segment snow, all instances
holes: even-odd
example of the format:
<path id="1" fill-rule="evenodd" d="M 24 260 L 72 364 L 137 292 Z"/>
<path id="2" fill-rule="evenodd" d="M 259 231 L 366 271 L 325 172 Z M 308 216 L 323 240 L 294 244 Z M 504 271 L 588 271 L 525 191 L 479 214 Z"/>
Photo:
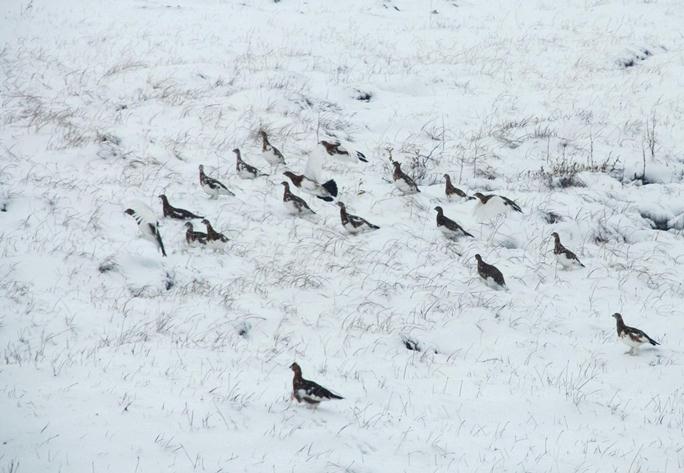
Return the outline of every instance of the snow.
<path id="1" fill-rule="evenodd" d="M 0 7 L 0 370 L 0 472 L 247 471 L 292 472 L 684 472 L 683 329 L 684 255 L 683 10 L 678 0 L 529 1 L 257 0 L 120 0 L 6 0 Z M 257 132 L 263 128 L 286 159 L 288 169 L 305 170 L 309 155 L 323 161 L 322 176 L 337 181 L 340 201 L 381 229 L 355 236 L 343 231 L 337 205 L 307 197 L 316 219 L 288 216 L 282 201 L 282 166 L 263 178 L 246 181 L 236 176 L 233 148 L 240 148 L 246 161 L 267 171 Z M 216 249 L 186 245 L 184 222 L 162 218 L 158 194 L 206 218 L 231 241 Z M 524 212 L 480 222 L 473 201 L 449 202 L 444 195 L 444 172 L 464 191 L 502 194 L 518 203 Z M 345 397 L 312 410 L 291 400 L 293 360 L 301 364 L 304 376 Z M 149 206 L 159 222 L 168 258 L 141 237 L 125 210 L 131 200 Z M 616 312 L 663 344 L 626 357 L 611 315 Z M 454 243 L 444 239 L 435 225 L 435 205 L 476 237 Z M 368 164 L 326 156 L 318 141 L 336 138 L 367 155 Z M 509 291 L 490 290 L 477 275 L 475 253 L 502 271 Z M 553 230 L 587 267 L 560 272 L 553 255 Z M 199 163 L 237 195 L 210 200 L 198 184 Z M 393 185 L 388 150 L 422 192 L 404 197 Z M 408 350 L 408 338 L 422 351 Z"/>

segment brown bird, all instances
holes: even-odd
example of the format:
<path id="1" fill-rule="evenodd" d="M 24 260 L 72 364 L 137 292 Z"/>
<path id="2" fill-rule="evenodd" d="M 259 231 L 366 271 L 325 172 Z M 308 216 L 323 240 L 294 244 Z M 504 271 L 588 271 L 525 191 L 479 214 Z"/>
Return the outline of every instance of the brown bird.
<path id="1" fill-rule="evenodd" d="M 207 235 L 206 233 L 194 231 L 193 226 L 191 222 L 186 222 L 185 227 L 187 228 L 186 233 L 186 241 L 188 245 L 193 245 L 191 244 L 197 243 L 205 245 L 207 244 Z"/>
<path id="2" fill-rule="evenodd" d="M 285 160 L 283 154 L 275 147 L 270 144 L 267 134 L 263 129 L 258 132 L 262 139 L 262 152 L 263 156 L 272 168 L 276 167 L 280 165 L 286 165 Z"/>
<path id="3" fill-rule="evenodd" d="M 282 181 L 281 183 L 284 187 L 283 201 L 289 213 L 295 215 L 303 215 L 316 214 L 308 205 L 303 199 L 293 194 L 290 190 L 289 185 L 286 181 Z"/>
<path id="4" fill-rule="evenodd" d="M 393 179 L 395 186 L 404 194 L 412 194 L 420 192 L 419 188 L 413 180 L 401 170 L 401 166 L 399 162 L 392 161 L 393 167 L 394 165 Z"/>
<path id="5" fill-rule="evenodd" d="M 240 150 L 237 148 L 232 150 L 236 155 L 236 170 L 239 177 L 243 179 L 254 179 L 263 176 L 268 176 L 259 170 L 255 167 L 248 164 L 242 160 Z"/>
<path id="6" fill-rule="evenodd" d="M 444 173 L 445 183 L 445 193 L 448 199 L 460 199 L 473 200 L 474 197 L 469 196 L 463 191 L 452 184 L 449 174 Z"/>
<path id="7" fill-rule="evenodd" d="M 293 381 L 293 392 L 292 396 L 299 402 L 303 401 L 310 404 L 316 405 L 323 401 L 335 399 L 344 399 L 344 398 L 331 392 L 325 388 L 312 381 L 303 378 L 300 366 L 295 362 L 289 368 L 294 372 Z"/>
<path id="8" fill-rule="evenodd" d="M 503 275 L 499 269 L 494 266 L 483 261 L 480 255 L 476 253 L 475 257 L 477 261 L 477 267 L 478 273 L 488 286 L 494 289 L 507 289 Z"/>
<path id="9" fill-rule="evenodd" d="M 289 171 L 282 173 L 290 179 L 293 185 L 298 188 L 322 200 L 329 202 L 333 201 L 338 194 L 337 184 L 331 179 L 322 184 L 320 184 L 314 180 L 304 175 L 297 175 Z"/>
<path id="10" fill-rule="evenodd" d="M 365 155 L 358 151 L 352 150 L 351 152 L 344 148 L 339 141 L 330 142 L 323 140 L 319 142 L 325 149 L 328 155 L 333 156 L 343 156 L 351 158 L 355 158 L 363 162 L 368 162 Z"/>
<path id="11" fill-rule="evenodd" d="M 377 226 L 358 216 L 354 215 L 348 213 L 344 204 L 338 201 L 337 204 L 340 208 L 340 214 L 342 226 L 351 234 L 355 234 L 367 231 L 376 230 L 381 227 Z"/>
<path id="12" fill-rule="evenodd" d="M 647 342 L 654 346 L 661 344 L 651 338 L 644 332 L 636 328 L 626 326 L 620 313 L 616 313 L 612 315 L 616 320 L 617 330 L 618 336 L 624 343 L 630 347 L 630 349 L 627 353 L 634 355 L 638 354 L 638 351 L 641 345 Z"/>
<path id="13" fill-rule="evenodd" d="M 453 239 L 457 239 L 464 236 L 473 238 L 473 235 L 464 230 L 459 224 L 452 220 L 447 217 L 443 214 L 443 210 L 441 206 L 437 206 L 433 209 L 437 211 L 436 221 L 438 229 L 448 238 Z"/>
<path id="14" fill-rule="evenodd" d="M 202 222 L 206 227 L 207 231 L 206 236 L 207 234 L 207 242 L 219 242 L 224 243 L 230 241 L 227 237 L 221 233 L 217 232 L 212 226 L 208 219 L 203 219 Z"/>
<path id="15" fill-rule="evenodd" d="M 555 231 L 551 234 L 554 238 L 555 243 L 554 248 L 554 254 L 558 263 L 564 268 L 568 269 L 580 267 L 585 267 L 580 261 L 574 253 L 561 244 L 559 235 Z"/>
<path id="16" fill-rule="evenodd" d="M 164 217 L 166 217 L 184 220 L 199 218 L 204 218 L 187 210 L 171 206 L 166 195 L 162 194 L 158 196 L 161 199 L 163 207 L 163 213 Z"/>
<path id="17" fill-rule="evenodd" d="M 512 200 L 506 197 L 492 194 L 488 195 L 484 195 L 478 192 L 473 195 L 478 198 L 480 206 L 498 205 L 502 205 L 511 209 L 517 212 L 523 213 L 522 212 L 521 208 Z"/>

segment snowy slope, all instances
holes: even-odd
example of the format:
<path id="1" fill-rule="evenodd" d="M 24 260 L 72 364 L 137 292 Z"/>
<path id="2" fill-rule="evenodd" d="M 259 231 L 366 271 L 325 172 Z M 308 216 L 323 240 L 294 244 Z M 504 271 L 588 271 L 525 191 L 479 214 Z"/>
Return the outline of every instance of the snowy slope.
<path id="1" fill-rule="evenodd" d="M 0 370 L 0 472 L 246 471 L 251 472 L 684 472 L 684 284 L 684 54 L 684 10 L 679 1 L 585 0 L 474 1 L 368 0 L 333 1 L 99 0 L 7 0 L 0 5 Z M 379 231 L 351 237 L 340 226 L 338 207 L 299 192 L 319 215 L 307 220 L 290 217 L 282 205 L 281 169 L 251 182 L 237 178 L 232 148 L 240 147 L 244 160 L 269 173 L 256 134 L 265 128 L 293 171 L 300 174 L 324 137 L 337 138 L 366 154 L 369 164 L 325 158 L 324 175 L 335 179 L 348 210 L 382 227 Z M 174 204 L 205 216 L 232 240 L 220 249 L 187 248 L 183 222 L 161 218 L 161 192 Z M 500 193 L 516 200 L 525 213 L 483 223 L 473 215 L 474 202 L 448 202 L 444 197 L 443 173 L 468 192 Z M 346 397 L 312 410 L 290 400 L 293 360 L 312 379 Z M 168 258 L 142 238 L 124 209 L 137 200 L 157 211 Z M 663 344 L 630 357 L 615 334 L 614 311 Z M 437 204 L 477 238 L 456 243 L 445 240 L 434 224 Z M 504 272 L 509 292 L 489 290 L 476 275 L 475 253 Z M 553 259 L 553 230 L 587 267 L 576 272 L 560 271 Z M 237 194 L 210 201 L 197 184 L 199 163 Z M 401 197 L 392 182 L 388 148 L 423 192 Z M 406 349 L 407 339 L 419 344 L 420 352 Z"/>

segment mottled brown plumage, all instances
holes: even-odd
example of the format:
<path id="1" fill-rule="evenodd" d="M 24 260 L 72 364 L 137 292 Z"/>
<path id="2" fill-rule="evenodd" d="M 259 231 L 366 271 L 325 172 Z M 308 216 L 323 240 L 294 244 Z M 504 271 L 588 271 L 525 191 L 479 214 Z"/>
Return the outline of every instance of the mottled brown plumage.
<path id="1" fill-rule="evenodd" d="M 469 199 L 473 199 L 473 197 L 469 197 L 466 193 L 452 184 L 449 174 L 444 174 L 445 182 L 445 193 L 448 198 L 456 198 Z"/>
<path id="2" fill-rule="evenodd" d="M 337 204 L 340 208 L 340 214 L 342 226 L 350 233 L 355 234 L 365 231 L 376 230 L 381 228 L 369 222 L 361 217 L 348 213 L 344 204 L 338 201 Z"/>
<path id="3" fill-rule="evenodd" d="M 200 218 L 204 218 L 187 210 L 171 206 L 166 195 L 162 194 L 158 196 L 161 199 L 163 207 L 163 213 L 164 217 L 186 220 Z"/>
<path id="4" fill-rule="evenodd" d="M 560 238 L 558 233 L 554 232 L 551 234 L 554 238 L 554 254 L 558 262 L 565 268 L 569 268 L 573 266 L 577 266 L 584 267 L 584 266 L 573 252 L 569 250 L 560 242 Z"/>
<path id="5" fill-rule="evenodd" d="M 203 244 L 203 245 L 207 244 L 207 235 L 206 233 L 194 231 L 193 226 L 191 222 L 185 222 L 186 232 L 186 242 L 190 245 L 196 243 Z"/>
<path id="6" fill-rule="evenodd" d="M 402 193 L 407 194 L 419 193 L 420 191 L 417 185 L 412 178 L 407 175 L 401 170 L 401 166 L 399 162 L 391 161 L 394 167 L 393 176 L 393 180 L 396 186 Z"/>
<path id="7" fill-rule="evenodd" d="M 207 231 L 206 236 L 207 234 L 207 242 L 222 242 L 224 243 L 230 241 L 227 237 L 221 233 L 217 232 L 212 226 L 208 219 L 203 219 L 202 222 L 206 227 Z"/>
<path id="8" fill-rule="evenodd" d="M 443 214 L 443 210 L 441 206 L 438 206 L 433 209 L 437 211 L 436 222 L 437 226 L 444 234 L 446 236 L 450 238 L 455 239 L 466 236 L 467 237 L 473 237 L 473 235 L 464 230 L 459 224 L 452 220 L 447 217 Z"/>
<path id="9" fill-rule="evenodd" d="M 475 257 L 477 261 L 477 269 L 480 276 L 490 287 L 497 288 L 497 287 L 506 288 L 506 284 L 503 275 L 499 269 L 494 266 L 483 261 L 480 255 L 476 253 Z"/>
<path id="10" fill-rule="evenodd" d="M 621 313 L 615 313 L 611 316 L 616 319 L 616 325 L 618 337 L 631 349 L 627 352 L 635 355 L 641 345 L 647 342 L 654 346 L 661 345 L 651 338 L 644 332 L 636 328 L 627 326 L 624 322 Z"/>
<path id="11" fill-rule="evenodd" d="M 316 214 L 308 205 L 303 199 L 293 194 L 290 190 L 289 185 L 286 181 L 282 181 L 281 183 L 284 187 L 283 201 L 286 206 L 288 210 L 291 214 L 298 214 L 302 215 L 311 214 Z"/>

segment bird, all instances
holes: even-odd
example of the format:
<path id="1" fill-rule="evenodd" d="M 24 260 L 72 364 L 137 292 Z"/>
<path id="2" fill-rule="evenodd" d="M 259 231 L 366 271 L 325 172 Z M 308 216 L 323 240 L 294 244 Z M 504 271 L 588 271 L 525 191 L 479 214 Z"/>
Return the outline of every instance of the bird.
<path id="1" fill-rule="evenodd" d="M 262 155 L 271 166 L 272 168 L 276 168 L 277 166 L 286 164 L 283 154 L 275 147 L 270 144 L 267 134 L 264 130 L 260 130 L 259 134 L 262 140 Z"/>
<path id="2" fill-rule="evenodd" d="M 340 214 L 342 226 L 351 234 L 357 234 L 363 232 L 375 230 L 379 229 L 380 227 L 369 222 L 361 217 L 354 215 L 348 213 L 344 203 L 338 201 L 337 204 L 340 208 Z"/>
<path id="3" fill-rule="evenodd" d="M 477 270 L 479 275 L 489 287 L 496 289 L 507 288 L 503 275 L 499 269 L 494 266 L 483 261 L 480 255 L 476 253 L 475 257 L 477 261 Z"/>
<path id="4" fill-rule="evenodd" d="M 395 186 L 404 194 L 410 194 L 419 193 L 420 191 L 418 187 L 412 178 L 411 178 L 402 171 L 400 163 L 396 161 L 392 161 L 393 167 L 394 165 L 393 179 Z"/>
<path id="5" fill-rule="evenodd" d="M 611 316 L 616 319 L 617 331 L 618 336 L 624 343 L 630 347 L 630 350 L 626 353 L 634 355 L 637 354 L 641 345 L 647 342 L 654 346 L 660 345 L 660 343 L 652 339 L 644 332 L 636 328 L 630 327 L 625 324 L 620 313 L 615 313 Z"/>
<path id="6" fill-rule="evenodd" d="M 255 167 L 248 164 L 242 160 L 240 150 L 237 148 L 232 150 L 236 155 L 236 170 L 239 177 L 243 179 L 254 179 L 258 177 L 267 176 L 267 175 L 259 170 Z"/>
<path id="7" fill-rule="evenodd" d="M 204 217 L 195 214 L 187 210 L 171 206 L 166 195 L 162 194 L 158 196 L 161 199 L 163 208 L 163 216 L 176 219 L 186 220 L 200 218 Z"/>
<path id="8" fill-rule="evenodd" d="M 211 177 L 207 176 L 204 172 L 204 166 L 199 164 L 199 172 L 200 184 L 202 188 L 210 197 L 210 198 L 214 199 L 221 195 L 235 196 L 235 194 L 229 190 L 226 186 L 219 181 Z"/>
<path id="9" fill-rule="evenodd" d="M 288 177 L 294 186 L 320 199 L 331 203 L 338 194 L 337 184 L 331 179 L 322 184 L 320 184 L 314 180 L 304 175 L 297 175 L 289 171 L 282 173 L 287 177 Z"/>
<path id="10" fill-rule="evenodd" d="M 186 241 L 188 245 L 193 245 L 191 244 L 197 243 L 205 245 L 207 244 L 207 234 L 202 232 L 194 231 L 193 226 L 191 222 L 186 222 L 185 227 L 187 228 L 186 233 Z"/>
<path id="11" fill-rule="evenodd" d="M 337 399 L 344 399 L 343 397 L 333 393 L 327 389 L 312 381 L 303 378 L 301 368 L 295 361 L 290 367 L 294 374 L 293 379 L 293 390 L 292 397 L 299 402 L 303 401 L 309 404 L 316 405 L 323 401 Z"/>
<path id="12" fill-rule="evenodd" d="M 560 242 L 560 238 L 557 232 L 553 232 L 551 235 L 554 237 L 555 243 L 553 251 L 557 261 L 563 268 L 568 269 L 576 268 L 581 267 L 585 267 L 573 252 L 569 250 Z"/>
<path id="13" fill-rule="evenodd" d="M 206 236 L 207 234 L 207 242 L 219 242 L 224 243 L 230 240 L 223 234 L 216 231 L 212 226 L 208 219 L 203 219 L 202 222 L 206 227 L 207 231 Z"/>
<path id="14" fill-rule="evenodd" d="M 333 156 L 340 156 L 347 157 L 361 161 L 367 163 L 368 161 L 365 155 L 359 151 L 351 150 L 351 152 L 342 146 L 339 141 L 330 142 L 323 140 L 319 142 L 325 149 L 328 155 Z"/>
<path id="15" fill-rule="evenodd" d="M 459 199 L 472 200 L 475 198 L 468 195 L 463 191 L 452 184 L 449 174 L 445 173 L 444 175 L 445 181 L 445 193 L 448 199 Z"/>
<path id="16" fill-rule="evenodd" d="M 436 219 L 437 227 L 448 238 L 453 239 L 457 239 L 461 237 L 469 237 L 474 238 L 474 236 L 463 229 L 459 224 L 445 216 L 441 206 L 437 206 L 433 209 L 437 211 Z"/>
<path id="17" fill-rule="evenodd" d="M 163 257 L 167 256 L 160 233 L 158 222 L 154 221 L 154 222 L 144 216 L 142 212 L 138 212 L 128 207 L 124 212 L 134 218 L 138 226 L 141 236 L 153 242 L 160 251 Z"/>
<path id="18" fill-rule="evenodd" d="M 481 206 L 498 206 L 504 209 L 511 209 L 517 212 L 522 213 L 521 208 L 512 200 L 504 196 L 496 195 L 492 194 L 488 195 L 484 195 L 478 192 L 473 195 L 479 200 L 478 204 Z"/>
<path id="19" fill-rule="evenodd" d="M 286 181 L 282 181 L 281 183 L 284 187 L 283 201 L 289 213 L 301 215 L 316 214 L 308 205 L 303 199 L 293 194 L 290 190 L 289 185 Z"/>

